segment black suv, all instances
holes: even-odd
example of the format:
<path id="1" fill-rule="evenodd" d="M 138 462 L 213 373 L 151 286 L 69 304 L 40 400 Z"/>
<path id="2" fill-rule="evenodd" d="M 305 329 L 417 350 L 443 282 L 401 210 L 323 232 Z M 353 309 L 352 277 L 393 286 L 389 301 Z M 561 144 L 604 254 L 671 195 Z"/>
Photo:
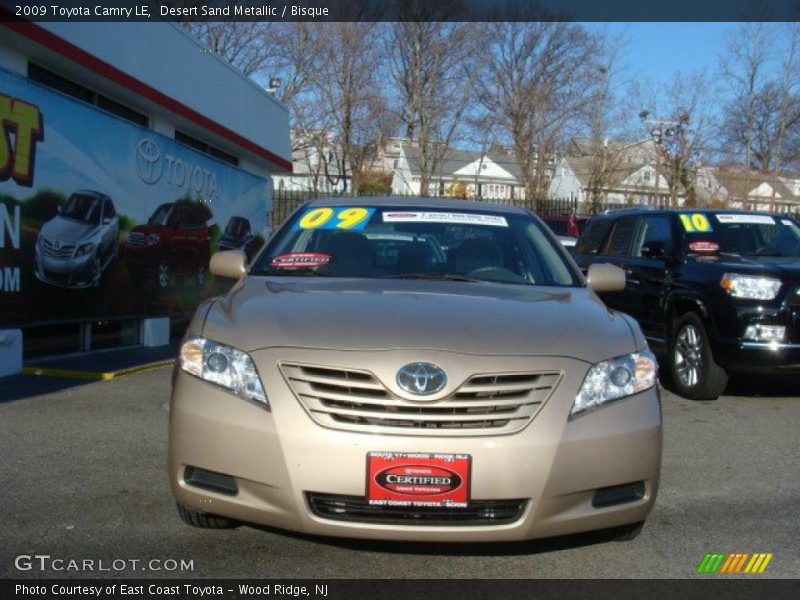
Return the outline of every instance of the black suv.
<path id="1" fill-rule="evenodd" d="M 724 391 L 729 372 L 800 373 L 800 227 L 796 221 L 779 215 L 729 210 L 648 210 L 639 208 L 614 211 L 594 217 L 586 226 L 576 246 L 576 260 L 583 269 L 598 262 L 616 264 L 626 272 L 627 283 L 624 291 L 602 294 L 605 304 L 636 317 L 654 349 L 665 351 L 673 385 L 682 396 L 695 399 L 715 399 Z"/>

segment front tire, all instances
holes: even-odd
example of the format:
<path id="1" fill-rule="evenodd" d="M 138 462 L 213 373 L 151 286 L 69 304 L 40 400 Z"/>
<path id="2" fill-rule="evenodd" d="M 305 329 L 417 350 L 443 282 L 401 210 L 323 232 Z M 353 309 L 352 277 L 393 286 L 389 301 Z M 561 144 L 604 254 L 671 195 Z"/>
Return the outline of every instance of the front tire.
<path id="1" fill-rule="evenodd" d="M 180 503 L 176 503 L 179 515 L 185 523 L 194 527 L 205 529 L 232 529 L 239 526 L 238 522 L 230 519 L 196 511 L 188 508 Z"/>
<path id="2" fill-rule="evenodd" d="M 669 343 L 669 368 L 675 390 L 683 397 L 696 400 L 716 400 L 723 392 L 728 382 L 728 375 L 714 360 L 708 335 L 700 317 L 695 312 L 687 312 L 681 316 L 676 323 Z"/>
<path id="3" fill-rule="evenodd" d="M 172 275 L 170 266 L 168 261 L 162 260 L 158 265 L 156 276 L 158 285 L 162 290 L 168 288 L 171 282 Z"/>
<path id="4" fill-rule="evenodd" d="M 613 533 L 613 540 L 617 542 L 625 542 L 635 540 L 641 532 L 644 526 L 644 521 L 638 522 L 614 528 Z"/>

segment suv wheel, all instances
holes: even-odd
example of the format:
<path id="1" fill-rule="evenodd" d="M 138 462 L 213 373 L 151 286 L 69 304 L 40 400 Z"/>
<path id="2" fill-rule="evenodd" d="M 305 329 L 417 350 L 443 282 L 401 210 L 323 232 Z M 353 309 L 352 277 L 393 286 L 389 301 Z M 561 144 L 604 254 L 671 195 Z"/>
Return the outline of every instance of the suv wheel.
<path id="1" fill-rule="evenodd" d="M 239 526 L 239 522 L 226 518 L 208 514 L 190 509 L 179 503 L 176 503 L 179 514 L 181 518 L 185 523 L 194 527 L 209 529 L 232 529 Z"/>
<path id="2" fill-rule="evenodd" d="M 171 281 L 171 271 L 169 263 L 165 259 L 159 263 L 157 273 L 157 281 L 160 288 L 165 289 L 168 287 Z"/>
<path id="3" fill-rule="evenodd" d="M 678 393 L 687 398 L 699 400 L 715 400 L 721 395 L 725 388 L 728 378 L 727 373 L 714 361 L 707 333 L 701 320 L 696 313 L 688 312 L 681 316 L 676 322 L 669 346 L 669 365 L 673 383 Z"/>

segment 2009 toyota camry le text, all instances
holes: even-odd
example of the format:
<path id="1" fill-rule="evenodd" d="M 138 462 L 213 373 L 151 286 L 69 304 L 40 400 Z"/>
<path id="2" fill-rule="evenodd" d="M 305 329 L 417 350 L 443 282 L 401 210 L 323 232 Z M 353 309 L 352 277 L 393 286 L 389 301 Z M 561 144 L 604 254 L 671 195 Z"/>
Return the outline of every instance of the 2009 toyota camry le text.
<path id="1" fill-rule="evenodd" d="M 663 439 L 656 363 L 635 320 L 607 309 L 594 293 L 624 287 L 624 272 L 610 265 L 593 264 L 584 278 L 559 242 L 536 216 L 520 208 L 442 199 L 387 198 L 316 200 L 299 208 L 249 263 L 240 251 L 219 252 L 210 259 L 213 274 L 238 280 L 228 293 L 202 304 L 188 328 L 175 369 L 170 412 L 169 472 L 181 518 L 197 527 L 219 528 L 251 523 L 328 536 L 425 541 L 494 541 L 517 540 L 612 528 L 617 536 L 629 539 L 636 534 L 656 501 Z"/>

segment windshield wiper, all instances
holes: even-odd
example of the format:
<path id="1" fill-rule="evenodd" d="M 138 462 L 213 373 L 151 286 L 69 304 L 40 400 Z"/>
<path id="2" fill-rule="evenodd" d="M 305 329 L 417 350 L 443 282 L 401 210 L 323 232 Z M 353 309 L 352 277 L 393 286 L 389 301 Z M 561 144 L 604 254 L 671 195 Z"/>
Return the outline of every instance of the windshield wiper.
<path id="1" fill-rule="evenodd" d="M 747 256 L 768 257 L 791 257 L 792 255 L 782 252 L 773 250 L 771 251 L 757 252 L 753 254 Z"/>
<path id="2" fill-rule="evenodd" d="M 430 273 L 413 273 L 395 274 L 383 276 L 380 278 L 389 279 L 409 279 L 432 280 L 440 280 L 479 283 L 486 283 L 486 280 L 479 279 L 457 274 L 440 272 Z"/>

